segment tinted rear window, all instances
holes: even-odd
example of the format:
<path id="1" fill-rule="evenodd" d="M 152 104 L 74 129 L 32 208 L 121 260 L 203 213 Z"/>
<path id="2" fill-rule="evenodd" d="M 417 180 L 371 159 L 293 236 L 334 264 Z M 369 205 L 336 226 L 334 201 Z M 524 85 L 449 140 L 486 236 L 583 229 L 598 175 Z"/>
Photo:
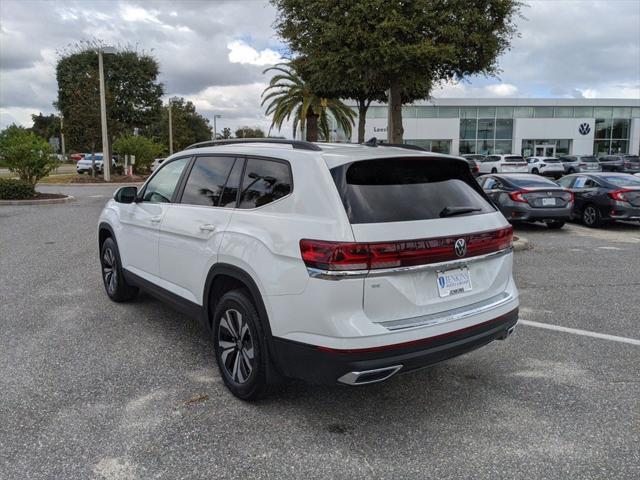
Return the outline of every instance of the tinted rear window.
<path id="1" fill-rule="evenodd" d="M 580 159 L 578 159 L 582 162 L 591 163 L 597 163 L 597 158 L 592 156 L 588 156 L 586 157 L 580 157 Z"/>
<path id="2" fill-rule="evenodd" d="M 558 185 L 553 181 L 542 178 L 517 178 L 509 177 L 509 181 L 516 186 L 520 188 L 524 188 L 551 187 L 557 187 Z"/>
<path id="3" fill-rule="evenodd" d="M 638 156 L 634 156 L 631 155 L 623 157 L 625 158 L 623 159 L 628 162 L 638 162 L 640 161 L 640 157 Z"/>
<path id="4" fill-rule="evenodd" d="M 468 207 L 479 210 L 463 214 L 474 215 L 488 213 L 495 211 L 482 195 L 480 188 L 470 175 L 468 167 L 465 163 L 448 159 L 386 159 L 360 161 L 334 168 L 331 171 L 351 224 L 411 221 L 440 218 L 440 213 L 447 207 Z"/>

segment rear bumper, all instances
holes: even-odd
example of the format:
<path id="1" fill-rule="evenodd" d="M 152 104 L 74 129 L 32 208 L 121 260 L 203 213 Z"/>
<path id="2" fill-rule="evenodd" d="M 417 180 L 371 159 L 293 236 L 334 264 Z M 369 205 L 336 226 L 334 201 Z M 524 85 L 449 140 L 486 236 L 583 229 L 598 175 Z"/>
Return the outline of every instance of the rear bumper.
<path id="1" fill-rule="evenodd" d="M 570 219 L 571 215 L 571 207 L 557 208 L 544 208 L 522 207 L 505 207 L 501 208 L 502 212 L 509 221 L 540 221 L 544 220 L 559 221 L 566 221 Z"/>
<path id="2" fill-rule="evenodd" d="M 617 205 L 610 207 L 606 213 L 608 217 L 614 220 L 640 220 L 640 207 L 634 207 L 620 206 L 618 203 Z"/>
<path id="3" fill-rule="evenodd" d="M 273 337 L 274 360 L 283 374 L 289 377 L 300 379 L 312 384 L 330 385 L 338 383 L 357 384 L 370 383 L 383 380 L 396 373 L 400 373 L 431 365 L 468 352 L 508 335 L 516 324 L 518 319 L 518 308 L 488 321 L 443 334 L 399 344 L 349 350 L 336 349 L 297 342 Z"/>

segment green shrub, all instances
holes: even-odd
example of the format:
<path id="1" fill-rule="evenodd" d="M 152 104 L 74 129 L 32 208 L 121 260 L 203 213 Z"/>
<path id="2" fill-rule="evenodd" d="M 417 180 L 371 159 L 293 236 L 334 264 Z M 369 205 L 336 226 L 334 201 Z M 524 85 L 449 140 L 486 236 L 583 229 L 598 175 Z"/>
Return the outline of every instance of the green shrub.
<path id="1" fill-rule="evenodd" d="M 15 179 L 8 179 L 0 178 L 0 200 L 16 200 L 29 199 L 35 197 L 35 190 L 33 184 L 30 183 L 23 180 Z"/>
<path id="2" fill-rule="evenodd" d="M 48 175 L 50 171 L 56 167 L 58 161 L 51 154 L 51 148 L 47 142 L 30 131 L 22 127 L 11 125 L 0 133 L 0 156 L 11 172 L 16 173 L 21 180 L 28 182 L 34 185 L 39 179 Z"/>
<path id="3" fill-rule="evenodd" d="M 139 172 L 148 171 L 150 166 L 154 159 L 160 155 L 164 148 L 163 146 L 144 136 L 124 135 L 116 140 L 113 145 L 113 150 L 121 156 L 124 165 L 124 155 L 135 155 L 135 160 L 134 171 Z"/>

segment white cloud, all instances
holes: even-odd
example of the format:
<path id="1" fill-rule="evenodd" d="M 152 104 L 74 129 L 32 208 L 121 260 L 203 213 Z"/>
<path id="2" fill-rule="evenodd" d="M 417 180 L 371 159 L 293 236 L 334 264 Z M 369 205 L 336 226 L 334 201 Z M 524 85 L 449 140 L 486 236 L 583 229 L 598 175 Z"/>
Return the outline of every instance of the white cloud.
<path id="1" fill-rule="evenodd" d="M 271 49 L 267 48 L 260 51 L 257 50 L 241 40 L 236 40 L 229 42 L 227 46 L 229 50 L 228 58 L 231 63 L 236 63 L 262 66 L 269 65 L 273 65 L 282 61 L 281 55 L 277 52 Z"/>
<path id="2" fill-rule="evenodd" d="M 143 22 L 159 24 L 161 23 L 157 17 L 157 14 L 143 8 L 137 6 L 127 5 L 122 5 L 120 9 L 120 14 L 122 18 L 126 21 L 131 22 Z"/>
<path id="3" fill-rule="evenodd" d="M 490 85 L 484 88 L 492 94 L 499 97 L 512 97 L 518 94 L 518 88 L 514 85 L 505 83 L 494 85 Z"/>

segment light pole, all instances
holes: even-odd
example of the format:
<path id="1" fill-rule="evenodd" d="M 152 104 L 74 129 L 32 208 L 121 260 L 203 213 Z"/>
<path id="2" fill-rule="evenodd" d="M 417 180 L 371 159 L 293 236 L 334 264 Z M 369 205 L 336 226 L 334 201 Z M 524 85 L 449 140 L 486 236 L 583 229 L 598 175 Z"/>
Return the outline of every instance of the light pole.
<path id="1" fill-rule="evenodd" d="M 218 114 L 214 114 L 213 117 L 214 125 L 213 140 L 217 140 L 217 134 L 216 119 L 218 118 L 222 118 L 222 115 Z"/>
<path id="2" fill-rule="evenodd" d="M 116 54 L 116 48 L 109 46 L 105 46 L 98 49 L 99 71 L 100 102 L 101 116 L 102 143 L 103 153 L 103 172 L 104 180 L 108 182 L 110 179 L 111 159 L 109 153 L 106 111 L 105 84 L 103 62 L 103 54 Z"/>
<path id="3" fill-rule="evenodd" d="M 179 100 L 179 97 L 173 97 L 169 99 L 168 111 L 169 129 L 169 154 L 172 155 L 173 153 L 173 138 L 172 115 L 172 103 Z"/>

